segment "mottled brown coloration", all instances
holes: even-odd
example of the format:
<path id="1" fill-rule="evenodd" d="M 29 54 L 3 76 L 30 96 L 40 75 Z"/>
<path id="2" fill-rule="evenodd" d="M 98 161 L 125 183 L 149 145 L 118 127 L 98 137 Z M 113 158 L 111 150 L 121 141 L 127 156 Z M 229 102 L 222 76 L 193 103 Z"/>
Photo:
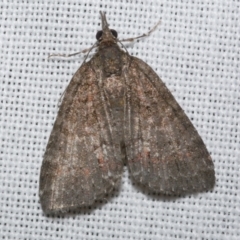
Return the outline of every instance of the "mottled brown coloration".
<path id="1" fill-rule="evenodd" d="M 178 194 L 205 191 L 213 188 L 215 180 L 213 162 L 202 140 L 192 124 L 172 95 L 161 80 L 149 66 L 141 60 L 120 49 L 114 30 L 109 30 L 105 15 L 101 12 L 102 22 L 102 32 L 98 32 L 98 51 L 89 62 L 84 63 L 75 74 L 65 92 L 45 153 L 40 176 L 40 199 L 43 209 L 46 213 L 51 212 L 73 210 L 83 206 L 90 205 L 96 200 L 101 198 L 118 186 L 122 173 L 125 161 L 133 179 L 153 191 L 165 194 Z"/>

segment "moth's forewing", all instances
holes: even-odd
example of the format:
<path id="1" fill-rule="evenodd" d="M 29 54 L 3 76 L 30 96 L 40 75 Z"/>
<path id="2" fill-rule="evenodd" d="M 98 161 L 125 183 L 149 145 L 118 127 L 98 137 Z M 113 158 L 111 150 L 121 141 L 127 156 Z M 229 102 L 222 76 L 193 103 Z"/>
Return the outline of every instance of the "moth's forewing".
<path id="1" fill-rule="evenodd" d="M 132 80 L 128 82 L 127 89 L 130 94 L 128 102 L 126 105 L 127 120 L 125 133 L 128 164 L 133 179 L 154 191 L 166 194 L 179 194 L 189 192 L 199 192 L 213 188 L 215 181 L 214 169 L 212 160 L 201 138 L 191 122 L 165 85 L 157 75 L 148 65 L 138 58 L 132 57 L 131 64 L 127 73 L 127 78 Z"/>
<path id="2" fill-rule="evenodd" d="M 40 199 L 44 212 L 50 212 L 65 211 L 71 209 L 75 209 L 87 205 L 91 205 L 94 201 L 110 191 L 117 185 L 122 173 L 122 169 L 123 165 L 120 151 L 118 146 L 112 142 L 112 136 L 111 131 L 116 128 L 111 124 L 106 116 L 110 109 L 106 109 L 106 104 L 99 87 L 99 76 L 93 69 L 91 61 L 82 66 L 74 75 L 66 91 L 48 143 L 41 168 L 40 181 Z M 101 70 L 97 69 L 101 76 Z"/>

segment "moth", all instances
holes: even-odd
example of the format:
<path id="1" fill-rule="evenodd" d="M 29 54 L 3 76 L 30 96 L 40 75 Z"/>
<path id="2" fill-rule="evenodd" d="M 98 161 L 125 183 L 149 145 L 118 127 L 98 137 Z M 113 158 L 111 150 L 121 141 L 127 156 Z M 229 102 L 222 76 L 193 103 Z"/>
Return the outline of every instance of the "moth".
<path id="1" fill-rule="evenodd" d="M 75 210 L 84 206 L 90 205 L 118 186 L 122 175 L 124 165 L 126 164 L 134 181 L 139 184 L 144 186 L 153 192 L 170 195 L 179 195 L 189 193 L 205 191 L 212 189 L 215 183 L 215 176 L 213 162 L 201 138 L 191 122 L 168 89 L 151 67 L 141 60 L 128 54 L 128 52 L 120 47 L 116 31 L 109 28 L 105 13 L 101 12 L 102 30 L 97 32 L 97 50 L 95 54 L 88 62 L 84 62 L 74 75 L 64 94 L 62 102 L 48 142 L 41 167 L 39 196 L 43 211 L 47 213 L 53 213 L 61 211 Z"/>

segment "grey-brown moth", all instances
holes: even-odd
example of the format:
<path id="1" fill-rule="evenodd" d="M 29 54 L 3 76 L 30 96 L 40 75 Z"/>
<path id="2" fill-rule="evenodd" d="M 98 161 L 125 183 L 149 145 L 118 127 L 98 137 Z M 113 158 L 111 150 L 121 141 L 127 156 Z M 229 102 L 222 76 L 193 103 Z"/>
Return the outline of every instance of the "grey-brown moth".
<path id="1" fill-rule="evenodd" d="M 214 167 L 210 156 L 199 134 L 165 85 L 149 65 L 141 60 L 130 55 L 118 46 L 117 32 L 109 28 L 105 14 L 101 12 L 102 30 L 97 33 L 97 52 L 88 62 L 84 62 L 74 75 L 66 90 L 46 148 L 40 175 L 40 202 L 45 213 L 72 210 L 91 204 L 113 190 L 119 184 L 125 162 L 134 181 L 154 192 L 171 195 L 205 191 L 213 188 L 215 181 Z"/>

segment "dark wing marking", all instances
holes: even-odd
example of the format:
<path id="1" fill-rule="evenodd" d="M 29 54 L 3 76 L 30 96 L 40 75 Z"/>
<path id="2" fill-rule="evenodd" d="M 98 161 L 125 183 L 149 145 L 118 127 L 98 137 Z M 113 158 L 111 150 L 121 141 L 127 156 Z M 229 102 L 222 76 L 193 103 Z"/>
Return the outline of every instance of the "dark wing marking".
<path id="1" fill-rule="evenodd" d="M 201 191 L 211 189 L 214 185 L 215 179 L 213 163 L 209 154 L 201 138 L 192 124 L 165 85 L 156 74 L 148 65 L 138 58 L 132 57 L 131 65 L 125 73 L 127 88 L 127 96 L 125 116 L 125 142 L 129 169 L 134 180 L 146 186 L 156 192 L 167 194 L 180 194 L 180 193 Z"/>
<path id="2" fill-rule="evenodd" d="M 71 209 L 76 209 L 83 206 L 92 204 L 95 200 L 100 198 L 106 193 L 110 191 L 117 185 L 122 173 L 123 164 L 119 147 L 112 143 L 112 132 L 114 128 L 109 121 L 109 116 L 111 113 L 104 102 L 104 95 L 99 82 L 96 72 L 91 68 L 90 63 L 85 63 L 74 75 L 66 91 L 46 149 L 42 165 L 40 177 L 40 190 L 39 194 L 42 207 L 45 212 L 50 212 L 65 211 Z"/>

